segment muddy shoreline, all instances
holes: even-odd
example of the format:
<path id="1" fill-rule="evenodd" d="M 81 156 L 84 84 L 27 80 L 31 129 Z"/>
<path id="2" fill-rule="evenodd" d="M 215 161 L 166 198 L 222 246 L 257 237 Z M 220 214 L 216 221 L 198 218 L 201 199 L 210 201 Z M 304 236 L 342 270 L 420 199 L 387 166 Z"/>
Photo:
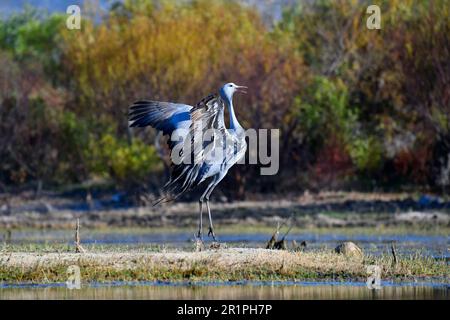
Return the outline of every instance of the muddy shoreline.
<path id="1" fill-rule="evenodd" d="M 272 226 L 279 222 L 293 216 L 296 226 L 301 228 L 320 227 L 347 227 L 414 226 L 418 228 L 441 227 L 450 227 L 450 202 L 437 198 L 421 196 L 417 198 L 407 194 L 373 194 L 335 192 L 331 193 L 306 194 L 288 199 L 224 202 L 212 202 L 213 219 L 219 225 Z M 137 207 L 125 206 L 110 199 L 99 199 L 88 205 L 79 199 L 67 198 L 56 195 L 45 196 L 39 199 L 28 199 L 15 196 L 9 197 L 3 194 L 1 199 L 8 199 L 0 208 L 0 228 L 73 228 L 74 222 L 78 217 L 83 226 L 95 228 L 100 227 L 188 227 L 196 224 L 198 217 L 198 202 L 176 202 L 157 206 Z"/>

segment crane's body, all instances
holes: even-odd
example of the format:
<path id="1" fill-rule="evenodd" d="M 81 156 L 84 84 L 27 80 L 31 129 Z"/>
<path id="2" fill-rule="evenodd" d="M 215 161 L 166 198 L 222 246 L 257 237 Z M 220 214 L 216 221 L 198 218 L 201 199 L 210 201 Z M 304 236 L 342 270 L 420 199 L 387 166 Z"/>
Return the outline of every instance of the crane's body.
<path id="1" fill-rule="evenodd" d="M 226 175 L 229 169 L 241 159 L 245 154 L 247 146 L 245 140 L 245 131 L 237 120 L 234 110 L 232 98 L 235 92 L 244 92 L 244 87 L 229 83 L 220 88 L 219 94 L 208 96 L 200 101 L 195 107 L 184 104 L 154 101 L 137 101 L 130 108 L 129 117 L 130 127 L 143 127 L 149 125 L 169 136 L 180 131 L 185 133 L 182 139 L 169 139 L 168 143 L 172 153 L 173 166 L 170 179 L 164 187 L 165 195 L 161 200 L 172 200 L 189 191 L 208 179 L 209 183 L 199 200 L 199 229 L 196 237 L 202 242 L 202 221 L 203 203 L 206 202 L 210 223 L 208 235 L 212 235 L 213 239 L 216 240 L 212 223 L 209 199 L 211 194 L 214 189 Z M 226 128 L 224 118 L 224 111 L 227 107 L 230 117 L 230 127 Z M 200 142 L 193 138 L 198 133 L 202 134 Z M 204 136 L 209 134 L 209 139 L 203 140 Z M 178 157 L 176 162 L 173 158 L 174 153 Z"/>

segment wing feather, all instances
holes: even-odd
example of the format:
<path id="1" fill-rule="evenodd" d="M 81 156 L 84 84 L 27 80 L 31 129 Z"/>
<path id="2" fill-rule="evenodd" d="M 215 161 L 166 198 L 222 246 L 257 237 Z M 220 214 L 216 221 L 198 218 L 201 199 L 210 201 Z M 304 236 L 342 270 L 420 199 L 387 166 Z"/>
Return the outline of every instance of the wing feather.
<path id="1" fill-rule="evenodd" d="M 144 100 L 135 102 L 129 109 L 128 118 L 130 123 L 130 127 L 140 127 L 151 126 L 163 132 L 164 135 L 171 135 L 173 131 L 181 128 L 187 130 L 188 134 L 182 143 L 189 143 L 186 139 L 190 138 L 190 152 L 183 153 L 181 163 L 172 165 L 171 177 L 164 187 L 165 196 L 157 202 L 164 200 L 169 201 L 174 200 L 187 191 L 192 189 L 204 180 L 205 173 L 208 171 L 207 156 L 213 151 L 217 140 L 215 136 L 209 141 L 202 141 L 202 137 L 208 129 L 215 129 L 223 132 L 225 128 L 224 117 L 224 105 L 222 99 L 217 95 L 209 95 L 203 99 L 193 107 L 188 105 L 175 103 Z M 174 143 L 169 140 L 168 144 L 171 150 L 178 144 Z M 195 137 L 199 137 L 201 140 L 196 140 Z"/>
<path id="2" fill-rule="evenodd" d="M 224 130 L 224 105 L 222 99 L 217 95 L 210 95 L 201 100 L 191 111 L 191 121 L 188 138 L 191 139 L 190 144 L 190 153 L 183 154 L 181 163 L 173 166 L 171 178 L 165 186 L 166 199 L 171 200 L 175 199 L 184 193 L 196 187 L 199 183 L 203 181 L 204 174 L 207 170 L 208 164 L 205 162 L 209 155 L 214 149 L 217 139 L 214 135 L 210 141 L 202 141 L 202 138 L 208 129 Z M 199 139 L 201 140 L 196 140 L 196 134 Z"/>
<path id="3" fill-rule="evenodd" d="M 142 100 L 136 102 L 130 106 L 128 115 L 130 123 L 130 127 L 140 127 L 151 126 L 163 132 L 164 135 L 170 135 L 175 130 L 181 128 L 189 128 L 191 121 L 190 113 L 192 106 L 167 102 Z"/>

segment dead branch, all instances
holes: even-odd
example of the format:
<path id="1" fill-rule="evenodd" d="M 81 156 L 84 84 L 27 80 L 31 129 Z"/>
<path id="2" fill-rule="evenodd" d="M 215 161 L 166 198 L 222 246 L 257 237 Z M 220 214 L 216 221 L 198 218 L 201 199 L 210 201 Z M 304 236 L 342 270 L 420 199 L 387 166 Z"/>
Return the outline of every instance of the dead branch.
<path id="1" fill-rule="evenodd" d="M 281 227 L 279 222 L 277 222 L 277 226 L 276 230 L 273 234 L 272 236 L 268 242 L 266 246 L 266 249 L 274 249 L 275 244 L 277 241 L 279 233 L 279 231 Z"/>
<path id="2" fill-rule="evenodd" d="M 396 251 L 395 245 L 393 242 L 391 245 L 391 252 L 393 256 L 393 264 L 394 266 L 397 265 L 398 261 Z"/>
<path id="3" fill-rule="evenodd" d="M 80 234 L 79 229 L 80 231 L 80 225 L 78 217 L 77 220 L 75 235 L 75 252 L 78 253 L 84 253 L 85 251 L 85 249 L 81 246 L 80 241 Z"/>

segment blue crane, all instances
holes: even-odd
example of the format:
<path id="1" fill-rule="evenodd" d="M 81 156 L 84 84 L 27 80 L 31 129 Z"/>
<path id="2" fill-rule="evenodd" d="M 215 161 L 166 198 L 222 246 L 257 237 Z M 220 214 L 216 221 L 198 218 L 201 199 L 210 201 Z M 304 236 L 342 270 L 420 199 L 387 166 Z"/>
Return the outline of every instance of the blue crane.
<path id="1" fill-rule="evenodd" d="M 214 189 L 226 175 L 228 171 L 233 165 L 244 157 L 247 147 L 245 140 L 245 131 L 237 120 L 233 105 L 233 95 L 237 92 L 246 93 L 247 87 L 237 85 L 233 83 L 227 83 L 221 87 L 218 93 L 207 96 L 194 106 L 177 103 L 144 100 L 138 101 L 129 107 L 129 117 L 130 127 L 141 127 L 150 126 L 169 136 L 168 144 L 171 151 L 172 168 L 170 178 L 164 187 L 164 196 L 157 202 L 174 200 L 180 196 L 196 187 L 206 180 L 210 181 L 199 200 L 199 218 L 198 231 L 196 235 L 198 241 L 203 242 L 202 224 L 203 204 L 206 203 L 209 219 L 209 228 L 208 235 L 216 241 L 209 202 L 210 196 Z M 229 128 L 226 128 L 224 117 L 224 110 L 226 106 L 230 115 Z M 200 133 L 201 140 L 196 139 Z M 176 132 L 178 137 L 173 139 Z M 210 136 L 206 140 L 205 136 Z"/>

